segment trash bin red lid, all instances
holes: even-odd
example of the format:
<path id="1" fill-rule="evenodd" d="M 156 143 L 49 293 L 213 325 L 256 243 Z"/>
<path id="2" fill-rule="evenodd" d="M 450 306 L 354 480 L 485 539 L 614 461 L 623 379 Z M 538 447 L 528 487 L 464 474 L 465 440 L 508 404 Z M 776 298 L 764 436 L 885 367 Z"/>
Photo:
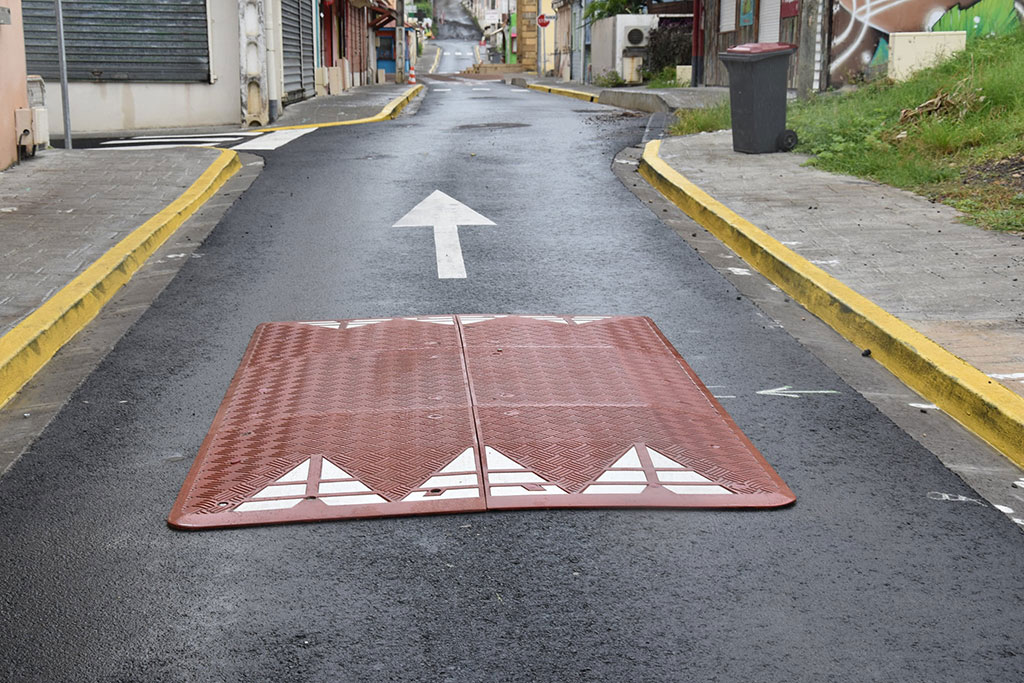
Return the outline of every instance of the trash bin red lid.
<path id="1" fill-rule="evenodd" d="M 748 43 L 730 47 L 726 51 L 727 53 L 740 54 L 758 54 L 796 50 L 797 46 L 793 44 L 785 43 Z"/>

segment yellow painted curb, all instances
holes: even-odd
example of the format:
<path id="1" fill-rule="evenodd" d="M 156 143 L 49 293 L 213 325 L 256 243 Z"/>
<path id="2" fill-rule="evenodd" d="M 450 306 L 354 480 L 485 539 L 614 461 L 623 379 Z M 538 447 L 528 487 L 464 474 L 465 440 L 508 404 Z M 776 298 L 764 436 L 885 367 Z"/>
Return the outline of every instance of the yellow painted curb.
<path id="1" fill-rule="evenodd" d="M 661 141 L 652 141 L 646 145 L 638 171 L 666 197 L 794 299 L 858 347 L 871 349 L 872 356 L 901 380 L 1020 466 L 1024 466 L 1024 399 L 1000 384 L 791 250 L 717 201 L 668 165 L 659 155 Z"/>
<path id="2" fill-rule="evenodd" d="M 273 132 L 278 131 L 355 125 L 378 122 L 396 118 L 409 102 L 423 90 L 423 85 L 419 84 L 412 87 L 386 105 L 379 113 L 371 117 L 351 120 L 321 123 L 315 123 L 254 129 L 260 132 Z"/>
<path id="3" fill-rule="evenodd" d="M 439 46 L 434 46 L 438 49 L 434 61 L 427 74 L 431 74 L 435 73 L 439 65 L 440 59 L 442 55 L 443 49 Z"/>
<path id="4" fill-rule="evenodd" d="M 231 177 L 242 167 L 236 152 L 222 149 L 220 155 L 192 185 L 174 201 L 127 236 L 15 327 L 0 338 L 0 407 L 7 403 L 49 360 L 66 343 L 87 325 L 153 253 Z"/>
<path id="5" fill-rule="evenodd" d="M 537 84 L 528 84 L 527 87 L 531 89 L 574 98 L 590 102 L 597 102 L 599 95 L 585 92 Z"/>

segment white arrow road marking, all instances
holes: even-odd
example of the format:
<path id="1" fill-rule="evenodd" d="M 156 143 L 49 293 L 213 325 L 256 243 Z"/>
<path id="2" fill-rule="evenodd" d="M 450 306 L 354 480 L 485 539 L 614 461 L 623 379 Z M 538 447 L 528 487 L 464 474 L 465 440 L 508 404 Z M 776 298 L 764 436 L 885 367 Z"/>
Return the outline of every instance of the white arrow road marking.
<path id="1" fill-rule="evenodd" d="M 492 221 L 442 192 L 437 189 L 392 226 L 395 227 L 433 227 L 438 277 L 442 279 L 463 279 L 467 277 L 458 232 L 458 225 L 496 225 Z"/>
<path id="2" fill-rule="evenodd" d="M 802 395 L 807 394 L 838 394 L 838 391 L 828 390 L 795 390 L 788 385 L 776 388 L 757 391 L 756 393 L 760 395 L 777 396 L 782 396 L 794 398 L 798 398 Z"/>

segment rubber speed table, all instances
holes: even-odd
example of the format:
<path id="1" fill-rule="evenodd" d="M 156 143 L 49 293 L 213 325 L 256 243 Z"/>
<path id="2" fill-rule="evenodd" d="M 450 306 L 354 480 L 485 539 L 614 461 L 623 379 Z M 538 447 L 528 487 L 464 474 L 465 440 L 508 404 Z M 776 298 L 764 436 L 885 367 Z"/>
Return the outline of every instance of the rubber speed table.
<path id="1" fill-rule="evenodd" d="M 771 507 L 792 503 L 795 497 L 650 320 L 642 317 L 480 315 L 263 324 L 258 327 L 169 517 L 171 526 L 189 529 L 344 518 L 505 509 L 576 507 Z"/>

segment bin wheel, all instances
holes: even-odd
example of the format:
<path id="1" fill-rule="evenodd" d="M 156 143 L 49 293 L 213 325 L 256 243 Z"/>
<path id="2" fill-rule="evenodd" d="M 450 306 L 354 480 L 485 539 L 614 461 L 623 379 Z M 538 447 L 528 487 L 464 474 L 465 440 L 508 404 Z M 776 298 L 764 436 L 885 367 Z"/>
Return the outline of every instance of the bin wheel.
<path id="1" fill-rule="evenodd" d="M 784 152 L 788 152 L 794 149 L 798 143 L 798 137 L 795 131 L 786 129 L 779 136 L 777 142 L 778 149 Z"/>

